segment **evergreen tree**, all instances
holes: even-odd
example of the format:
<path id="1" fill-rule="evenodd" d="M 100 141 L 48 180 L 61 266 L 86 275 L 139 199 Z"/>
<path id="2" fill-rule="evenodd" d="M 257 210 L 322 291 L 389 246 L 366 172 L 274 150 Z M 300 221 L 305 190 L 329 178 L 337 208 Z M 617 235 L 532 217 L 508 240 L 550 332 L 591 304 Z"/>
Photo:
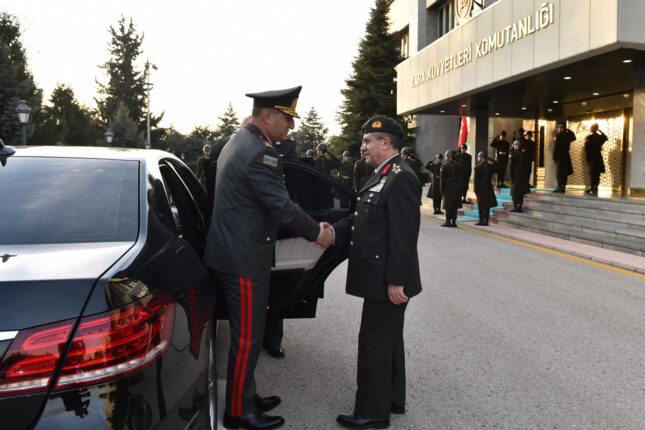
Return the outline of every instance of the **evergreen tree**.
<path id="1" fill-rule="evenodd" d="M 26 54 L 20 39 L 21 34 L 19 22 L 15 17 L 5 12 L 0 12 L 0 136 L 7 145 L 17 145 L 22 143 L 22 125 L 15 110 L 22 99 L 32 110 L 29 121 L 26 127 L 26 133 L 29 138 L 33 132 L 35 123 L 39 121 L 42 92 L 35 84 L 31 73 L 28 68 Z"/>
<path id="2" fill-rule="evenodd" d="M 150 65 L 147 61 L 144 69 L 137 69 L 136 62 L 142 52 L 141 47 L 144 38 L 143 34 L 139 35 L 131 19 L 128 24 L 122 16 L 116 27 L 110 26 L 109 31 L 111 38 L 109 46 L 110 59 L 99 68 L 105 69 L 108 79 L 107 85 L 96 80 L 99 97 L 96 101 L 100 119 L 105 125 L 115 118 L 121 106 L 126 108 L 130 119 L 134 121 L 139 131 L 145 133 L 146 127 L 146 95 L 152 86 L 146 84 Z M 151 128 L 156 127 L 162 116 L 151 115 Z"/>
<path id="3" fill-rule="evenodd" d="M 116 147 L 143 148 L 144 147 L 145 139 L 143 133 L 139 129 L 137 123 L 132 119 L 127 107 L 124 105 L 120 105 L 117 109 L 114 118 L 109 125 L 113 133 L 113 139 L 110 145 Z"/>
<path id="4" fill-rule="evenodd" d="M 232 135 L 240 126 L 240 122 L 237 118 L 236 112 L 234 110 L 231 103 L 229 102 L 228 108 L 221 117 L 218 117 L 220 124 L 218 127 L 216 134 L 217 134 L 216 138 L 221 138 Z"/>
<path id="5" fill-rule="evenodd" d="M 350 150 L 353 156 L 358 156 L 363 134 L 361 130 L 362 125 L 371 117 L 379 114 L 394 118 L 407 130 L 407 125 L 403 118 L 396 115 L 396 72 L 394 67 L 402 61 L 399 45 L 399 37 L 388 32 L 389 25 L 387 17 L 390 0 L 376 0 L 366 27 L 366 33 L 359 45 L 359 52 L 353 63 L 353 73 L 346 83 L 346 88 L 340 91 L 345 99 L 338 115 L 338 119 L 342 127 L 341 137 L 343 149 Z"/>
<path id="6" fill-rule="evenodd" d="M 309 149 L 314 149 L 319 143 L 323 143 L 329 130 L 322 121 L 315 108 L 312 106 L 300 123 L 298 129 L 291 133 L 289 137 L 296 141 L 296 150 L 299 154 L 303 154 Z"/>
<path id="7" fill-rule="evenodd" d="M 102 140 L 102 132 L 89 110 L 78 103 L 71 88 L 60 83 L 53 91 L 49 101 L 50 105 L 43 107 L 43 119 L 37 126 L 30 143 L 35 144 L 56 144 L 61 143 L 65 145 L 93 145 L 98 141 Z"/>

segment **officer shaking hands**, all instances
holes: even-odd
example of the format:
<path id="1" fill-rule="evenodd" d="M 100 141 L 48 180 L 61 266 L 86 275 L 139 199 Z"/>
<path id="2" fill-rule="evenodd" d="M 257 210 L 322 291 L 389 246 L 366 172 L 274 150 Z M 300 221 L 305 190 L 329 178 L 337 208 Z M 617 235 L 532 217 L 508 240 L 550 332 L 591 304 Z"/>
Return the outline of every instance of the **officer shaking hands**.
<path id="1" fill-rule="evenodd" d="M 374 169 L 372 175 L 358 192 L 355 212 L 348 217 L 334 224 L 337 245 L 349 246 L 349 260 L 347 272 L 346 293 L 364 298 L 358 343 L 357 388 L 355 406 L 352 415 L 338 415 L 337 422 L 347 428 L 384 428 L 389 426 L 391 413 L 400 414 L 405 413 L 405 374 L 403 332 L 405 310 L 409 299 L 421 292 L 421 284 L 417 248 L 420 220 L 421 184 L 415 174 L 398 153 L 403 130 L 397 122 L 384 116 L 376 116 L 364 123 L 362 148 L 367 165 Z"/>
<path id="2" fill-rule="evenodd" d="M 223 289 L 229 316 L 231 336 L 226 385 L 226 406 L 223 425 L 227 428 L 274 428 L 284 423 L 283 417 L 266 415 L 263 413 L 275 407 L 281 402 L 278 396 L 263 398 L 257 395 L 254 373 L 261 347 L 266 317 L 271 268 L 278 228 L 280 226 L 323 247 L 333 244 L 333 231 L 327 223 L 318 224 L 290 199 L 283 181 L 282 161 L 271 143 L 284 140 L 289 130 L 294 128 L 294 118 L 300 118 L 295 110 L 301 86 L 288 89 L 246 95 L 254 100 L 251 121 L 230 138 L 219 156 L 214 193 L 214 205 L 205 258 L 206 264 L 215 271 L 219 289 Z"/>

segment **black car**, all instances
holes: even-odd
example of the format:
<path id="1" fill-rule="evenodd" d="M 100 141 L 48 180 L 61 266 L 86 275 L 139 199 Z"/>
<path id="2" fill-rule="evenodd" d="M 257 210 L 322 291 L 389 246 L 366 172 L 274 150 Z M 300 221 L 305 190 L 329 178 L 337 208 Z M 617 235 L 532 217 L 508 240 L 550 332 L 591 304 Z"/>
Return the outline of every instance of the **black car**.
<path id="1" fill-rule="evenodd" d="M 169 153 L 151 150 L 67 147 L 25 147 L 0 154 L 0 359 L 0 428 L 5 429 L 169 429 L 216 428 L 217 411 L 215 363 L 216 319 L 227 317 L 213 277 L 202 261 L 211 209 L 203 187 L 186 165 Z M 332 247 L 324 251 L 299 238 L 280 231 L 270 293 L 270 313 L 287 318 L 314 317 L 326 277 L 346 256 L 346 250 Z M 303 162 L 284 162 L 285 182 L 292 198 L 317 220 L 334 221 L 353 211 L 354 192 Z"/>

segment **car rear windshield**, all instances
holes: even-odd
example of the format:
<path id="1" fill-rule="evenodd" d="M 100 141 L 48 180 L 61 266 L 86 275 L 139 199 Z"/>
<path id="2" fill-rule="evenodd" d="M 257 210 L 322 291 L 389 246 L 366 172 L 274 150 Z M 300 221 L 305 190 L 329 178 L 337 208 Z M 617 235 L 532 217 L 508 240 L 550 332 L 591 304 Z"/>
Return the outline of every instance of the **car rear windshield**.
<path id="1" fill-rule="evenodd" d="M 0 166 L 0 245 L 77 243 L 82 242 L 116 242 L 136 240 L 138 232 L 139 190 L 138 179 L 139 165 L 138 161 L 93 159 L 10 157 L 4 167 Z"/>

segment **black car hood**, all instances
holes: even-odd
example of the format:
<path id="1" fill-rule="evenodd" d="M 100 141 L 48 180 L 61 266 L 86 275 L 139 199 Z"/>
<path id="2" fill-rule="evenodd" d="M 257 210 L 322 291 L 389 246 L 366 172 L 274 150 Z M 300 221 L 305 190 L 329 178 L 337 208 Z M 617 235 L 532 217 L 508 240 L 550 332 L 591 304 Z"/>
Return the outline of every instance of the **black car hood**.
<path id="1" fill-rule="evenodd" d="M 0 246 L 0 330 L 17 330 L 67 319 L 78 317 L 96 280 L 125 253 L 134 243 L 108 243 Z"/>

